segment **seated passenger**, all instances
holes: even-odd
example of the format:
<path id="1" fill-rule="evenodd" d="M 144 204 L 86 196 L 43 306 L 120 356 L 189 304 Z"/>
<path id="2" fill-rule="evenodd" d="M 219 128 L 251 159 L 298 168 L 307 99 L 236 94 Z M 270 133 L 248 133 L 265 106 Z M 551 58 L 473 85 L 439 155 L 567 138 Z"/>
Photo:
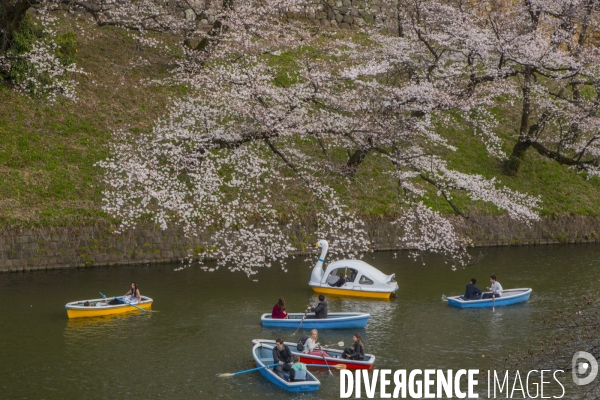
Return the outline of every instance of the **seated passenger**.
<path id="1" fill-rule="evenodd" d="M 481 299 L 482 293 L 480 289 L 476 286 L 475 287 L 476 282 L 476 278 L 472 278 L 469 283 L 466 287 L 466 291 L 464 296 L 462 296 L 464 300 L 477 300 Z"/>
<path id="2" fill-rule="evenodd" d="M 274 306 L 272 312 L 272 318 L 275 319 L 283 319 L 288 318 L 287 311 L 286 313 L 285 306 L 285 300 L 282 296 Z"/>
<path id="3" fill-rule="evenodd" d="M 346 347 L 342 354 L 342 359 L 360 360 L 364 360 L 365 356 L 364 349 L 364 345 L 360 334 L 357 333 L 353 335 L 353 343 L 354 341 L 353 347 Z"/>
<path id="4" fill-rule="evenodd" d="M 355 279 L 357 275 L 357 271 L 353 269 L 350 269 L 351 273 L 349 277 L 347 278 L 347 282 L 354 282 Z"/>
<path id="5" fill-rule="evenodd" d="M 341 277 L 333 284 L 330 286 L 336 287 L 340 287 L 344 285 L 347 281 L 348 278 L 346 274 L 344 277 Z"/>
<path id="6" fill-rule="evenodd" d="M 294 376 L 294 378 L 290 380 L 293 381 L 302 381 L 306 380 L 307 374 L 307 369 L 305 364 L 301 362 L 300 361 L 300 357 L 294 354 L 293 359 L 294 362 L 291 368 L 295 371 Z"/>

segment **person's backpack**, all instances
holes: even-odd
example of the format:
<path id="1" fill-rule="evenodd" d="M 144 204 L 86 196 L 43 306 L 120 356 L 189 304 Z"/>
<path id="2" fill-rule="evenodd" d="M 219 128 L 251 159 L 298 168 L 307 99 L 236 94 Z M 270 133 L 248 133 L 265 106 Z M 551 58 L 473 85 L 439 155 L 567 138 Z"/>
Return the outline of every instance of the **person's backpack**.
<path id="1" fill-rule="evenodd" d="M 300 338 L 297 344 L 297 350 L 302 352 L 304 349 L 305 344 L 307 340 L 310 337 L 306 336 L 304 336 Z"/>

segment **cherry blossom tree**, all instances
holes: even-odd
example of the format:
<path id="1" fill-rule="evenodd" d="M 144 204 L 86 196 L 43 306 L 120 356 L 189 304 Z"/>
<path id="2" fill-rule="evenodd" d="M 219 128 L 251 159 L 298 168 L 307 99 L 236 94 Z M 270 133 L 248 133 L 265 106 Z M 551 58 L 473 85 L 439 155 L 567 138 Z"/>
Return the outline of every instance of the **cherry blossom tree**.
<path id="1" fill-rule="evenodd" d="M 519 132 L 518 137 L 507 162 L 507 173 L 517 173 L 521 158 L 530 147 L 543 156 L 593 175 L 598 175 L 600 163 L 598 101 L 600 55 L 597 42 L 600 25 L 600 5 L 594 1 L 585 0 L 575 1 L 553 0 L 549 1 L 522 1 L 512 10 L 498 9 L 497 5 L 489 12 L 490 24 L 496 37 L 495 55 L 499 68 L 509 69 L 516 73 L 520 94 L 519 99 L 521 103 Z"/>
<path id="2" fill-rule="evenodd" d="M 537 218 L 538 199 L 509 190 L 491 179 L 450 169 L 443 154 L 458 150 L 436 131 L 439 124 L 450 123 L 452 113 L 459 112 L 482 129 L 487 129 L 485 108 L 500 92 L 499 86 L 468 83 L 477 69 L 469 58 L 472 37 L 436 38 L 461 51 L 437 51 L 417 33 L 398 37 L 385 36 L 367 28 L 359 37 L 332 32 L 318 33 L 301 24 L 281 21 L 281 12 L 306 5 L 301 2 L 270 0 L 259 3 L 241 0 L 222 13 L 223 29 L 215 32 L 201 50 L 188 50 L 173 79 L 191 87 L 189 96 L 175 100 L 165 116 L 156 121 L 153 131 L 137 134 L 121 130 L 112 149 L 113 156 L 99 164 L 105 169 L 105 210 L 123 221 L 123 229 L 146 216 L 164 228 L 171 223 L 181 224 L 189 236 L 209 230 L 215 243 L 196 254 L 200 259 L 217 256 L 219 265 L 251 274 L 275 261 L 283 263 L 292 248 L 274 204 L 290 203 L 288 223 L 299 223 L 300 214 L 294 212 L 294 204 L 307 202 L 313 205 L 318 234 L 330 238 L 336 257 L 345 254 L 356 257 L 370 246 L 361 218 L 345 206 L 343 197 L 332 187 L 332 178 L 356 190 L 351 177 L 367 157 L 381 157 L 387 167 L 386 174 L 394 184 L 402 217 L 396 222 L 404 233 L 398 240 L 417 250 L 436 251 L 456 260 L 466 259 L 466 240 L 456 233 L 445 216 L 424 205 L 424 196 L 441 196 L 461 214 L 451 201 L 459 191 L 477 201 L 488 201 L 515 218 L 526 221 Z M 305 199 L 286 197 L 287 187 L 303 185 Z M 498 147 L 490 134 L 490 148 Z M 453 27 L 459 32 L 459 17 Z"/>
<path id="3" fill-rule="evenodd" d="M 511 175 L 518 173 L 521 161 L 528 149 L 533 149 L 543 156 L 592 175 L 597 175 L 600 162 L 598 150 L 598 69 L 600 55 L 597 41 L 600 19 L 600 5 L 594 0 L 521 0 L 517 1 L 493 0 L 472 2 L 416 0 L 409 2 L 390 2 L 398 9 L 397 29 L 399 36 L 413 36 L 428 48 L 431 71 L 437 72 L 441 61 L 448 59 L 448 52 L 462 55 L 469 67 L 470 75 L 462 77 L 467 94 L 481 85 L 497 87 L 496 105 L 518 122 L 518 131 L 511 152 L 506 155 L 498 152 L 501 142 L 489 111 L 491 104 L 487 103 L 487 111 L 480 109 L 480 115 L 485 116 L 475 126 L 484 139 L 493 145 L 490 152 L 505 160 L 505 172 Z"/>
<path id="4" fill-rule="evenodd" d="M 14 36 L 30 11 L 38 12 L 44 15 L 58 11 L 83 12 L 91 17 L 98 26 L 117 26 L 136 31 L 157 31 L 161 32 L 194 31 L 197 27 L 195 22 L 197 14 L 201 14 L 205 7 L 200 8 L 185 0 L 162 1 L 142 0 L 131 1 L 123 0 L 94 0 L 88 1 L 66 0 L 0 0 L 0 17 L 1 51 L 7 51 L 13 44 Z M 219 8 L 220 2 L 213 2 L 209 0 L 202 6 Z M 192 13 L 191 18 L 186 18 L 185 12 L 187 9 Z"/>
<path id="5" fill-rule="evenodd" d="M 56 21 L 59 15 L 66 16 L 85 14 L 97 26 L 117 26 L 137 33 L 136 38 L 143 45 L 156 45 L 156 39 L 147 37 L 147 32 L 163 32 L 177 35 L 188 44 L 192 38 L 206 35 L 197 22 L 209 12 L 216 25 L 219 25 L 219 10 L 230 5 L 231 0 L 196 2 L 192 3 L 187 0 L 158 1 L 150 0 L 92 0 L 88 1 L 66 0 L 0 0 L 0 76 L 12 81 L 18 89 L 23 89 L 33 94 L 44 94 L 53 99 L 59 94 L 71 99 L 75 98 L 75 82 L 71 77 L 74 72 L 81 72 L 76 66 L 74 61 L 61 58 L 61 45 L 57 39 Z"/>

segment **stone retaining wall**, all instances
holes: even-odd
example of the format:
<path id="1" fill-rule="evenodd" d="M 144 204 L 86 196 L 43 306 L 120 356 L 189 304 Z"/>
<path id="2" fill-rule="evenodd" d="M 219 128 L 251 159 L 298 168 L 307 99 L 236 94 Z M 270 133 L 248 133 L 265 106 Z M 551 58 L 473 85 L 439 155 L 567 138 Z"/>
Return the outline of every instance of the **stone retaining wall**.
<path id="1" fill-rule="evenodd" d="M 386 7 L 382 0 L 307 0 L 303 6 L 295 6 L 282 12 L 282 19 L 287 20 L 294 20 L 325 28 L 344 29 L 357 29 L 368 24 L 375 26 L 381 26 L 388 21 L 396 18 L 395 11 Z M 192 8 L 185 10 L 185 18 L 192 21 L 196 20 L 199 27 L 207 29 L 213 24 L 218 14 L 215 9 L 205 9 L 204 1 L 189 1 Z"/>
<path id="2" fill-rule="evenodd" d="M 0 272 L 24 271 L 95 266 L 140 264 L 181 261 L 191 250 L 214 244 L 208 235 L 200 236 L 191 240 L 183 235 L 182 231 L 174 228 L 162 231 L 153 227 L 143 227 L 117 235 L 110 233 L 110 226 L 98 227 L 25 229 L 17 231 L 5 230 L 0 232 Z M 599 243 L 600 218 L 573 216 L 546 219 L 528 226 L 518 223 L 506 217 L 474 217 L 467 221 L 457 218 L 455 223 L 459 231 L 473 240 L 475 246 L 544 245 L 562 243 Z M 399 234 L 396 227 L 387 221 L 370 222 L 367 227 L 374 250 L 401 250 L 397 239 Z M 310 227 L 297 226 L 288 232 L 291 241 L 301 252 L 318 240 Z"/>
<path id="3" fill-rule="evenodd" d="M 305 7 L 288 11 L 283 18 L 307 22 L 313 25 L 325 28 L 357 29 L 367 24 L 376 25 L 381 25 L 386 22 L 389 18 L 396 18 L 392 10 L 387 10 L 384 6 L 381 0 L 309 0 Z"/>

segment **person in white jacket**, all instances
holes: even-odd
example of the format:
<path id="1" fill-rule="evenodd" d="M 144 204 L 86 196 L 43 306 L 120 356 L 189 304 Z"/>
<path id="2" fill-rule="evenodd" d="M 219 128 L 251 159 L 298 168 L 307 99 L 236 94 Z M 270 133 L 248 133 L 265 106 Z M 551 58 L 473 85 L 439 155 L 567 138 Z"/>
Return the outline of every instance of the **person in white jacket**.
<path id="1" fill-rule="evenodd" d="M 318 341 L 318 332 L 315 328 L 311 332 L 311 336 L 307 339 L 305 343 L 303 352 L 307 354 L 317 355 L 322 356 L 329 357 L 326 352 L 322 352 L 320 343 Z"/>
<path id="2" fill-rule="evenodd" d="M 491 286 L 486 288 L 487 290 L 491 290 L 493 292 L 491 293 L 484 293 L 482 297 L 482 299 L 487 299 L 495 297 L 496 298 L 501 297 L 503 290 L 502 286 L 501 285 L 497 280 L 496 276 L 491 274 L 490 278 Z"/>

